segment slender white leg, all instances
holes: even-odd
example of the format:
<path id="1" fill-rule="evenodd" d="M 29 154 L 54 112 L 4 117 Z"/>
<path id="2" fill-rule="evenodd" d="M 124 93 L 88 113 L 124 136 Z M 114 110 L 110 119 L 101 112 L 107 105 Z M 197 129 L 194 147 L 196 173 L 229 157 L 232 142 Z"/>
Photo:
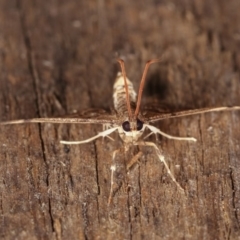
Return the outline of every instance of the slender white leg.
<path id="1" fill-rule="evenodd" d="M 193 141 L 195 142 L 197 141 L 196 138 L 190 137 L 178 137 L 169 135 L 161 131 L 157 128 L 151 125 L 145 124 L 145 126 L 152 132 L 148 134 L 144 139 L 148 137 L 152 134 L 159 134 L 166 137 L 170 139 L 179 140 Z"/>
<path id="2" fill-rule="evenodd" d="M 103 131 L 110 129 L 111 129 L 111 125 L 109 124 L 103 124 Z M 107 138 L 113 141 L 115 140 L 111 137 L 109 136 L 108 136 L 106 136 Z M 103 139 L 104 141 L 104 136 Z"/>
<path id="3" fill-rule="evenodd" d="M 153 147 L 156 151 L 158 157 L 160 161 L 164 164 L 166 168 L 168 173 L 170 176 L 172 180 L 177 186 L 181 191 L 185 191 L 183 189 L 176 180 L 172 173 L 171 172 L 166 162 L 164 157 L 161 153 L 159 149 L 156 145 L 155 143 L 151 142 L 139 142 L 134 145 L 150 146 Z"/>
<path id="4" fill-rule="evenodd" d="M 112 127 L 112 125 L 110 124 L 104 124 L 102 125 L 103 127 L 103 131 L 108 130 L 106 129 L 111 129 Z"/>
<path id="5" fill-rule="evenodd" d="M 112 141 L 115 141 L 112 137 L 108 136 L 105 136 Z M 104 137 L 103 138 L 104 140 Z"/>
<path id="6" fill-rule="evenodd" d="M 108 129 L 102 132 L 101 132 L 95 136 L 85 140 L 79 141 L 60 141 L 60 143 L 65 144 L 72 145 L 77 144 L 81 144 L 88 143 L 100 137 L 109 137 L 107 136 L 119 128 L 117 127 L 113 127 L 115 128 Z"/>
<path id="7" fill-rule="evenodd" d="M 145 139 L 149 137 L 153 134 L 155 133 L 151 132 L 150 133 L 146 135 L 143 139 Z"/>
<path id="8" fill-rule="evenodd" d="M 108 205 L 110 205 L 112 201 L 113 194 L 113 190 L 114 178 L 113 180 L 114 176 L 114 172 L 116 171 L 116 165 L 112 165 L 110 169 L 111 169 L 111 184 L 109 196 L 108 201 Z"/>
<path id="9" fill-rule="evenodd" d="M 117 165 L 113 164 L 110 169 L 111 169 L 111 184 L 109 196 L 108 201 L 108 205 L 110 205 L 112 201 L 113 193 L 114 177 L 114 173 L 116 170 L 116 166 Z M 112 162 L 114 162 L 116 155 L 120 150 L 121 149 L 118 149 L 114 151 L 112 157 Z"/>

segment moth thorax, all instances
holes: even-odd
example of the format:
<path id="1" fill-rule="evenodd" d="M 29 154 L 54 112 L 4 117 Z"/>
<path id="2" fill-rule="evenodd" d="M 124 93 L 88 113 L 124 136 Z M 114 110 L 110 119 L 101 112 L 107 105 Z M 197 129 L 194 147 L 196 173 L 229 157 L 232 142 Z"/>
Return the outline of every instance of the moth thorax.
<path id="1" fill-rule="evenodd" d="M 114 107 L 116 111 L 124 113 L 126 112 L 127 113 L 126 94 L 125 84 L 124 83 L 124 79 L 122 75 L 123 74 L 119 72 L 117 75 L 117 77 L 113 87 L 113 97 Z M 133 108 L 135 108 L 136 98 L 137 95 L 133 87 L 133 85 L 131 81 L 127 78 L 126 77 L 128 88 L 128 92 L 129 96 L 130 104 Z"/>
<path id="2" fill-rule="evenodd" d="M 119 135 L 123 141 L 123 142 L 128 143 L 133 143 L 133 144 L 137 142 L 138 142 L 139 138 L 142 136 L 143 132 L 141 131 L 136 131 L 126 132 L 119 130 Z"/>

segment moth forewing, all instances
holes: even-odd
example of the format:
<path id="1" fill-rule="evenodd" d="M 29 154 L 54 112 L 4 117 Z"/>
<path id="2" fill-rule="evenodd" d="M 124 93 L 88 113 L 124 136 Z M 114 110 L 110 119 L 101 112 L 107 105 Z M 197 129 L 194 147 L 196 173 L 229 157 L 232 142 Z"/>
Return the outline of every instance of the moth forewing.
<path id="1" fill-rule="evenodd" d="M 150 123 L 166 119 L 182 117 L 189 116 L 191 116 L 206 113 L 216 112 L 227 111 L 231 111 L 240 110 L 240 106 L 236 106 L 228 107 L 224 106 L 226 107 L 214 107 L 197 109 L 180 111 L 175 112 L 163 113 L 157 113 L 157 111 L 154 111 L 154 114 L 151 113 L 151 111 L 145 113 L 144 116 L 146 120 Z"/>

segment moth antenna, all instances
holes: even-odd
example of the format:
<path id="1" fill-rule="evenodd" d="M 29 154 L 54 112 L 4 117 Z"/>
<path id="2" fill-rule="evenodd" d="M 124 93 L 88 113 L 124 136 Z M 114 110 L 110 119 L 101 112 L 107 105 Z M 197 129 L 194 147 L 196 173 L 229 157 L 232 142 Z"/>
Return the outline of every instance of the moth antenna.
<path id="1" fill-rule="evenodd" d="M 122 73 L 124 79 L 124 83 L 126 92 L 126 100 L 128 112 L 129 118 L 130 121 L 132 118 L 132 113 L 130 103 L 128 88 L 126 77 L 126 73 L 124 63 L 125 62 L 121 59 L 117 59 L 117 60 L 120 65 Z"/>
<path id="2" fill-rule="evenodd" d="M 160 62 L 162 60 L 160 59 L 154 59 L 147 61 L 147 62 L 144 69 L 142 77 L 139 88 L 137 100 L 136 109 L 134 115 L 135 119 L 137 117 L 140 109 L 141 100 L 145 82 L 147 73 L 150 65 L 156 62 Z"/>

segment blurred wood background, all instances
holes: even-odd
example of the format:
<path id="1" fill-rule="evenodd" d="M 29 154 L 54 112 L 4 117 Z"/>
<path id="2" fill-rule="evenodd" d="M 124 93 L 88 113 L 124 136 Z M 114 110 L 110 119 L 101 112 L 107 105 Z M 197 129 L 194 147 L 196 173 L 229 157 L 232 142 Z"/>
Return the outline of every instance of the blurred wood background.
<path id="1" fill-rule="evenodd" d="M 156 124 L 164 132 L 178 136 L 191 136 L 198 139 L 197 143 L 175 141 L 160 137 L 158 142 L 171 169 L 178 182 L 185 190 L 185 195 L 181 195 L 151 148 L 140 148 L 144 153 L 139 162 L 123 179 L 125 186 L 117 192 L 111 205 L 107 205 L 110 188 L 110 171 L 112 152 L 122 144 L 115 134 L 116 142 L 106 139 L 79 146 L 66 146 L 59 144 L 60 140 L 83 140 L 102 130 L 102 126 L 51 124 L 31 124 L 0 127 L 0 239 L 228 239 L 240 239 L 240 126 L 240 112 L 220 112 L 163 121 Z M 162 57 L 164 61 L 151 67 L 145 90 L 145 104 L 163 102 L 180 109 L 240 105 L 240 81 L 239 77 L 240 63 L 240 1 L 236 0 L 169 0 L 131 1 L 47 0 L 0 0 L 0 121 L 6 120 L 63 115 L 91 107 L 112 107 L 112 86 L 119 67 L 116 62 L 116 56 L 125 59 L 127 74 L 137 90 L 145 62 L 153 58 Z"/>

